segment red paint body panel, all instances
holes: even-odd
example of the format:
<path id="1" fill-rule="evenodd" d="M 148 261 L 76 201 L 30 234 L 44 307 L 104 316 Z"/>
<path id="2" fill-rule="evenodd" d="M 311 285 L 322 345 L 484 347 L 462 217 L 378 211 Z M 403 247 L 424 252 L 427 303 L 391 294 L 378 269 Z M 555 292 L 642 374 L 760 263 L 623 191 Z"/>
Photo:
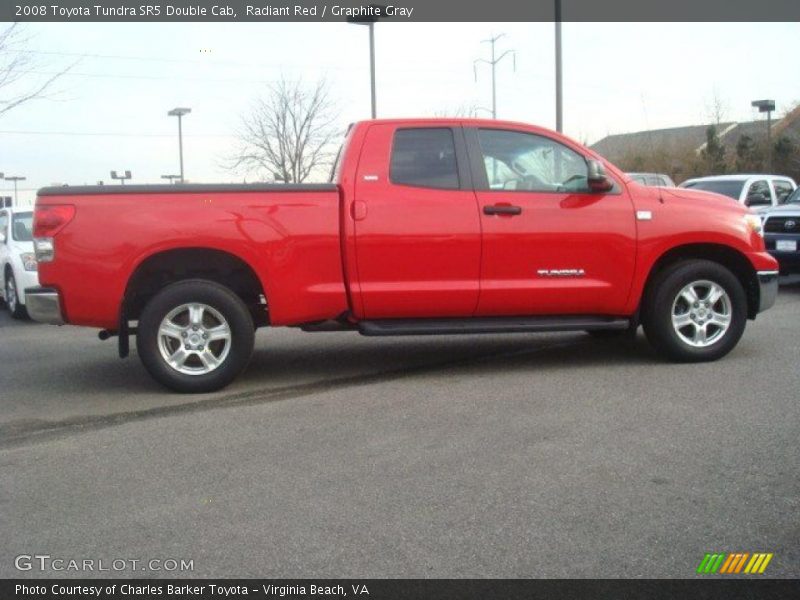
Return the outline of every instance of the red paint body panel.
<path id="1" fill-rule="evenodd" d="M 339 196 L 336 192 L 291 193 L 137 194 L 39 197 L 38 204 L 77 204 L 76 216 L 55 238 L 56 260 L 40 265 L 40 285 L 55 287 L 61 291 L 64 311 L 70 323 L 116 329 L 120 305 L 129 279 L 139 264 L 154 254 L 175 248 L 208 248 L 228 252 L 250 265 L 260 279 L 268 299 L 271 323 L 278 325 L 323 319 L 347 310 L 340 246 L 339 215 Z"/>
<path id="2" fill-rule="evenodd" d="M 499 127 L 547 136 L 590 158 L 601 159 L 595 153 L 554 132 L 524 124 L 493 121 L 428 119 L 372 121 L 355 124 L 349 131 L 336 172 L 337 190 L 263 192 L 243 190 L 195 193 L 158 192 L 93 195 L 40 195 L 36 205 L 75 204 L 75 217 L 55 236 L 56 260 L 39 265 L 40 285 L 57 288 L 69 323 L 115 329 L 126 287 L 138 264 L 157 253 L 178 248 L 210 248 L 230 253 L 250 265 L 264 287 L 272 325 L 291 325 L 337 317 L 349 309 L 352 319 L 404 317 L 458 317 L 476 315 L 596 314 L 631 315 L 636 311 L 647 278 L 655 262 L 672 248 L 688 244 L 721 244 L 743 253 L 756 270 L 777 270 L 777 264 L 764 250 L 763 240 L 744 225 L 744 207 L 709 193 L 640 187 L 604 160 L 609 176 L 617 182 L 618 194 L 546 193 L 431 189 L 394 185 L 389 179 L 389 161 L 393 132 L 400 127 Z M 523 214 L 513 217 L 482 214 L 484 205 L 508 203 L 523 206 Z M 537 278 L 537 269 L 584 269 L 584 278 Z M 637 220 L 636 211 L 651 211 L 652 220 Z"/>

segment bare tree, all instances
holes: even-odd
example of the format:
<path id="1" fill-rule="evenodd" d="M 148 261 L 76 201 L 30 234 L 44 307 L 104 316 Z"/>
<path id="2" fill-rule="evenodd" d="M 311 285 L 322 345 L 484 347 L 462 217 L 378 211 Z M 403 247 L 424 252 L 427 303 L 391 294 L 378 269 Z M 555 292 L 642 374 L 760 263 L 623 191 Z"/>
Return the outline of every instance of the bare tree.
<path id="1" fill-rule="evenodd" d="M 25 103 L 35 99 L 45 97 L 52 84 L 69 70 L 71 66 L 56 72 L 48 74 L 45 78 L 36 80 L 36 60 L 30 52 L 25 51 L 23 47 L 28 40 L 23 34 L 19 23 L 12 23 L 0 32 L 0 116 Z M 32 80 L 26 84 L 22 80 Z"/>
<path id="2" fill-rule="evenodd" d="M 724 100 L 720 97 L 718 89 L 715 87 L 712 92 L 712 96 L 706 106 L 707 117 L 710 119 L 712 124 L 719 128 L 722 123 L 726 121 L 730 108 L 729 103 Z"/>
<path id="3" fill-rule="evenodd" d="M 335 156 L 334 141 L 341 133 L 341 128 L 336 125 L 339 115 L 335 102 L 331 99 L 329 85 L 324 79 L 308 87 L 298 80 L 292 82 L 283 78 L 277 83 L 270 85 L 266 94 L 255 101 L 252 111 L 242 117 L 240 130 L 237 135 L 241 144 L 232 159 L 230 167 L 256 173 L 261 177 L 274 177 L 288 183 L 300 183 L 332 163 Z"/>
<path id="4" fill-rule="evenodd" d="M 477 118 L 479 109 L 476 103 L 472 102 L 470 103 L 463 103 L 451 108 L 452 107 L 447 107 L 434 111 L 434 118 Z"/>

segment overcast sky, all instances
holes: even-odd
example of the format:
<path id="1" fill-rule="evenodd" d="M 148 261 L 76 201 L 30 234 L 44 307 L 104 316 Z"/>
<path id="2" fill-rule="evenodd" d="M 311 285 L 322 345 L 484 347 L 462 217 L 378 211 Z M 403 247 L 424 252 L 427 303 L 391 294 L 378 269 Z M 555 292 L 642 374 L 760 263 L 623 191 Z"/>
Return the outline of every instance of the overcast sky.
<path id="1" fill-rule="evenodd" d="M 132 170 L 135 183 L 160 182 L 159 175 L 178 172 L 177 123 L 165 113 L 175 106 L 190 106 L 193 112 L 184 119 L 185 171 L 188 181 L 244 181 L 245 173 L 232 173 L 223 166 L 233 147 L 238 120 L 268 83 L 279 77 L 327 78 L 341 107 L 341 125 L 370 116 L 367 27 L 329 23 L 263 24 L 247 23 L 67 24 L 27 24 L 28 45 L 38 63 L 30 78 L 40 78 L 78 61 L 58 84 L 54 97 L 29 103 L 0 117 L 0 172 L 28 177 L 20 186 L 20 200 L 33 201 L 36 188 L 55 183 L 86 184 L 109 179 L 109 170 Z M 800 23 L 724 24 L 565 23 L 564 28 L 564 132 L 580 141 L 594 142 L 608 134 L 710 122 L 710 106 L 715 95 L 723 101 L 730 120 L 759 118 L 749 106 L 752 99 L 775 98 L 780 112 L 800 99 L 800 86 L 790 49 L 800 35 Z M 383 117 L 431 116 L 468 105 L 491 107 L 491 81 L 489 67 L 479 64 L 476 83 L 472 60 L 488 56 L 488 45 L 480 42 L 495 33 L 504 33 L 497 51 L 516 50 L 516 71 L 510 57 L 497 66 L 498 117 L 555 127 L 553 23 L 485 23 L 419 24 L 380 22 L 376 27 L 378 116 Z M 12 191 L 10 183 L 0 181 L 0 190 Z"/>

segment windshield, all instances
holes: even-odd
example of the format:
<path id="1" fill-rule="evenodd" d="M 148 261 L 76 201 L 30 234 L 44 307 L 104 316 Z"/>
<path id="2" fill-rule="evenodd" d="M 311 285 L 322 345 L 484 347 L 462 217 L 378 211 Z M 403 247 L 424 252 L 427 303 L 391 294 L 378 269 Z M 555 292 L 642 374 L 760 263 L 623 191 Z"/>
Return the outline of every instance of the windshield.
<path id="1" fill-rule="evenodd" d="M 788 196 L 784 201 L 784 203 L 796 203 L 800 204 L 800 188 L 798 188 Z"/>
<path id="2" fill-rule="evenodd" d="M 32 241 L 32 226 L 33 216 L 32 212 L 28 212 L 24 213 L 18 213 L 13 215 L 12 236 L 15 241 L 28 242 Z"/>
<path id="3" fill-rule="evenodd" d="M 708 191 L 728 196 L 737 200 L 739 200 L 745 181 L 721 180 L 716 181 L 698 181 L 689 183 L 684 186 L 686 188 Z"/>

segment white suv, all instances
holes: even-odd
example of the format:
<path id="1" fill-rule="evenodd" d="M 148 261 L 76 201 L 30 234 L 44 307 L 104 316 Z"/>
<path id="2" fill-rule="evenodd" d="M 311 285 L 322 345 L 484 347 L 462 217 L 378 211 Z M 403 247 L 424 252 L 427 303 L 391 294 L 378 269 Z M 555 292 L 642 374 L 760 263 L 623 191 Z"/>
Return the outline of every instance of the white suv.
<path id="1" fill-rule="evenodd" d="M 728 196 L 758 212 L 762 212 L 770 208 L 784 203 L 786 199 L 797 187 L 793 179 L 783 176 L 752 174 L 743 175 L 721 175 L 690 179 L 681 183 L 678 187 L 696 189 L 713 192 Z"/>
<path id="2" fill-rule="evenodd" d="M 0 283 L 0 294 L 4 299 L 12 317 L 18 319 L 27 318 L 27 312 L 25 306 L 25 288 L 38 286 L 38 276 L 32 237 L 32 227 L 33 213 L 29 210 L 25 211 L 9 208 L 0 208 Z"/>

